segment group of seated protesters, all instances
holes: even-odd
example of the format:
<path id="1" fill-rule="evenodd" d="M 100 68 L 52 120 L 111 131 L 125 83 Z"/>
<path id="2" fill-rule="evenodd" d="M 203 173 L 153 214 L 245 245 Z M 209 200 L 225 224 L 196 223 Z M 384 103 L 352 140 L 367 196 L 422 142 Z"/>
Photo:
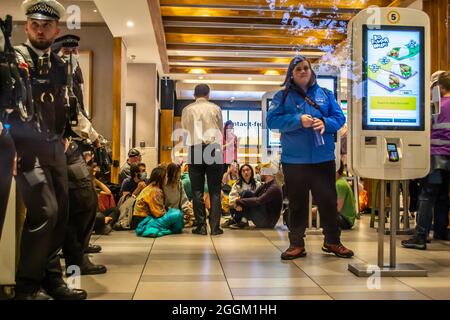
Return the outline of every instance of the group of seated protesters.
<path id="1" fill-rule="evenodd" d="M 96 222 L 95 233 L 108 234 L 112 229 L 119 230 L 135 230 L 139 236 L 156 237 L 182 232 L 183 228 L 195 226 L 195 222 L 192 204 L 192 193 L 189 175 L 189 169 L 187 164 L 180 165 L 175 163 L 161 164 L 152 170 L 148 178 L 145 164 L 141 162 L 140 155 L 133 148 L 128 155 L 135 160 L 128 161 L 125 170 L 121 173 L 122 181 L 120 191 L 120 199 L 117 206 L 113 203 L 108 203 L 107 199 L 114 200 L 108 188 L 98 180 L 94 180 L 99 191 L 99 210 Z M 222 205 L 224 216 L 230 217 L 221 224 L 223 228 L 240 229 L 246 229 L 250 227 L 250 222 L 257 228 L 274 228 L 279 220 L 283 202 L 283 190 L 275 178 L 279 168 L 272 162 L 265 164 L 259 164 L 254 168 L 249 164 L 243 164 L 239 166 L 237 162 L 232 162 L 222 179 Z M 342 170 L 338 170 L 336 185 L 338 196 L 338 209 L 340 213 L 337 218 L 342 229 L 352 229 L 356 213 L 352 191 L 347 182 L 342 177 Z M 206 211 L 210 209 L 208 189 L 205 182 L 204 197 Z"/>

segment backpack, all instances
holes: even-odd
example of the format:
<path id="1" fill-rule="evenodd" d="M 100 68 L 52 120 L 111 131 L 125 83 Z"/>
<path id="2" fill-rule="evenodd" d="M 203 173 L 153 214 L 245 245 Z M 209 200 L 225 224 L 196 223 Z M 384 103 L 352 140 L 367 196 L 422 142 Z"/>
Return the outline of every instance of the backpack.
<path id="1" fill-rule="evenodd" d="M 134 206 L 136 199 L 130 195 L 124 195 L 119 201 L 118 206 L 120 213 L 119 217 L 114 227 L 115 230 L 130 230 L 131 228 L 131 222 L 133 215 Z"/>

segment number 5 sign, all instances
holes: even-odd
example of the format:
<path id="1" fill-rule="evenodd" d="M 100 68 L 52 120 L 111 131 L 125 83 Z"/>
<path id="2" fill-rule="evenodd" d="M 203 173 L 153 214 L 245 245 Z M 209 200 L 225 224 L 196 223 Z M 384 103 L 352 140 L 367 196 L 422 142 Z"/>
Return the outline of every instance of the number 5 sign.
<path id="1" fill-rule="evenodd" d="M 396 11 L 390 11 L 389 13 L 388 11 L 387 17 L 388 21 L 393 24 L 397 24 L 400 20 L 400 14 Z"/>

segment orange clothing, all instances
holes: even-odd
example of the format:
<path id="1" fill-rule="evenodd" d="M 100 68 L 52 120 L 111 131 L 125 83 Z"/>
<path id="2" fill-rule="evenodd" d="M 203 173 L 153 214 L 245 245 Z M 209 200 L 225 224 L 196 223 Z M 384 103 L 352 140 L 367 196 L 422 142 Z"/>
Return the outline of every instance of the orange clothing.
<path id="1" fill-rule="evenodd" d="M 166 212 L 164 204 L 164 195 L 163 191 L 156 185 L 151 184 L 144 188 L 139 195 L 136 200 L 134 208 L 133 215 L 141 217 L 146 217 L 150 215 L 156 218 L 163 216 Z"/>

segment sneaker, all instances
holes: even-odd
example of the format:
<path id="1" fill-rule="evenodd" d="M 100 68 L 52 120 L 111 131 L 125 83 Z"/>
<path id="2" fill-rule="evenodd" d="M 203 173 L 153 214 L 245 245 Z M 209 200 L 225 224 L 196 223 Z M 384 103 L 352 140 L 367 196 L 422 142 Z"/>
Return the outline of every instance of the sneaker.
<path id="1" fill-rule="evenodd" d="M 281 254 L 281 259 L 284 260 L 292 260 L 297 258 L 304 257 L 307 255 L 306 251 L 304 247 L 294 247 L 290 246 L 288 249 Z"/>
<path id="2" fill-rule="evenodd" d="M 243 221 L 236 223 L 229 226 L 230 229 L 245 229 L 249 227 L 249 223 L 247 222 L 241 222 Z"/>
<path id="3" fill-rule="evenodd" d="M 228 219 L 223 223 L 221 225 L 222 228 L 228 228 L 233 225 L 237 223 L 236 222 L 233 218 L 229 218 L 231 219 Z"/>
<path id="4" fill-rule="evenodd" d="M 344 246 L 343 245 L 342 243 L 336 244 L 328 244 L 324 242 L 323 246 L 322 247 L 322 251 L 326 252 L 327 253 L 332 253 L 336 255 L 337 257 L 346 258 L 350 258 L 354 256 L 354 252 Z"/>
<path id="5" fill-rule="evenodd" d="M 426 250 L 426 241 L 417 237 L 415 237 L 405 240 L 402 241 L 401 244 L 403 247 L 413 249 Z"/>

